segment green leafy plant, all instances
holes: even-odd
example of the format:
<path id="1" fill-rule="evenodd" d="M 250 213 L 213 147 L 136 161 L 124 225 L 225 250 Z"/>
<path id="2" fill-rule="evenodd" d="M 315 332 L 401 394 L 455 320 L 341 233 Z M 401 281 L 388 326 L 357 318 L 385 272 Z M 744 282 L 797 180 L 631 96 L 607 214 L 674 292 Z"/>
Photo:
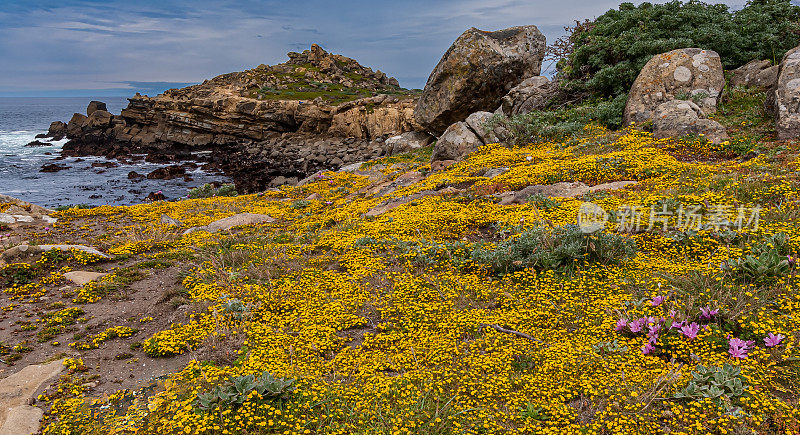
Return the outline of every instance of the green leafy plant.
<path id="1" fill-rule="evenodd" d="M 723 270 L 732 274 L 738 281 L 748 283 L 767 283 L 788 275 L 795 266 L 789 256 L 791 249 L 788 236 L 784 233 L 778 233 L 768 237 L 759 244 L 753 247 L 750 254 L 737 258 L 729 260 L 722 265 Z"/>
<path id="2" fill-rule="evenodd" d="M 218 408 L 237 408 L 251 397 L 251 393 L 256 392 L 262 400 L 287 400 L 295 389 L 294 379 L 275 378 L 267 371 L 258 376 L 254 374 L 232 377 L 224 384 L 215 386 L 210 392 L 198 394 L 195 404 L 202 410 L 206 411 Z"/>
<path id="3" fill-rule="evenodd" d="M 233 184 L 224 184 L 218 188 L 211 184 L 204 184 L 204 185 L 191 189 L 188 194 L 188 198 L 192 199 L 218 197 L 225 197 L 238 196 L 239 194 Z"/>
<path id="4" fill-rule="evenodd" d="M 694 400 L 710 399 L 720 405 L 730 408 L 732 403 L 744 395 L 747 387 L 741 380 L 741 368 L 727 363 L 720 367 L 706 367 L 702 365 L 698 365 L 695 370 L 691 373 L 692 379 L 685 388 L 675 394 L 673 397 L 677 399 Z"/>
<path id="5" fill-rule="evenodd" d="M 631 239 L 617 234 L 601 231 L 591 234 L 584 234 L 577 225 L 565 225 L 552 228 L 537 226 L 499 242 L 494 249 L 483 247 L 472 252 L 472 260 L 477 264 L 487 265 L 498 275 L 528 268 L 543 270 L 552 269 L 568 271 L 581 262 L 597 262 L 603 264 L 616 263 L 634 255 L 636 251 L 636 243 Z"/>
<path id="6" fill-rule="evenodd" d="M 614 340 L 595 343 L 592 347 L 593 351 L 599 355 L 618 354 L 626 353 L 628 350 L 628 346 L 620 345 L 616 339 Z"/>
<path id="7" fill-rule="evenodd" d="M 527 419 L 531 419 L 539 421 L 544 421 L 549 420 L 550 417 L 544 413 L 543 408 L 536 406 L 532 403 L 528 403 L 524 408 L 520 408 L 520 412 L 521 416 Z"/>

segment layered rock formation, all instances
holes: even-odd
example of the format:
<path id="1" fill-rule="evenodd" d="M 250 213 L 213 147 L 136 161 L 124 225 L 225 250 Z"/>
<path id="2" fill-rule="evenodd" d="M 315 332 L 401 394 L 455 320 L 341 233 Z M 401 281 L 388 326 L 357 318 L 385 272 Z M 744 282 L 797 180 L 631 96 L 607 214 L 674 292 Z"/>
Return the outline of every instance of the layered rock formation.
<path id="1" fill-rule="evenodd" d="M 165 162 L 192 157 L 200 151 L 211 151 L 208 159 L 232 177 L 241 191 L 262 190 L 275 176 L 300 177 L 324 169 L 335 169 L 344 164 L 376 157 L 385 153 L 384 139 L 408 131 L 421 130 L 413 116 L 416 95 L 399 87 L 396 80 L 344 56 L 329 54 L 316 44 L 302 53 L 289 53 L 289 62 L 272 66 L 261 65 L 250 70 L 222 75 L 195 86 L 170 90 L 154 98 L 136 94 L 118 117 L 110 114 L 102 103 L 93 102 L 87 110 L 88 116 L 76 113 L 63 131 L 70 140 L 64 147 L 64 155 L 103 155 L 115 159 L 135 153 L 148 154 L 148 161 Z M 54 124 L 53 133 L 58 133 L 61 126 Z"/>

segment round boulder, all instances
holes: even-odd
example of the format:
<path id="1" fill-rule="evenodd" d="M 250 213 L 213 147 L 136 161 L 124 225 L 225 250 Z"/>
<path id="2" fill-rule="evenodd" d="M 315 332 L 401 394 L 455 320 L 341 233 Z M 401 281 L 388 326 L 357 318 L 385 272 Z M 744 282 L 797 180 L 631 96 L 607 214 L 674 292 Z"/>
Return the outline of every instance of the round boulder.
<path id="1" fill-rule="evenodd" d="M 679 137 L 691 134 L 703 135 L 712 142 L 718 144 L 729 139 L 725 128 L 716 121 L 705 119 L 702 109 L 692 101 L 674 100 L 660 104 L 656 109 L 653 122 L 653 132 L 655 138 Z"/>
<path id="2" fill-rule="evenodd" d="M 446 52 L 429 77 L 423 92 L 417 103 L 414 113 L 415 120 L 427 130 L 437 136 L 445 131 L 452 124 L 463 120 L 471 113 L 483 110 L 493 111 L 500 105 L 502 97 L 526 78 L 539 75 L 546 46 L 545 37 L 536 26 L 531 25 L 490 32 L 472 28 L 463 33 Z"/>
<path id="3" fill-rule="evenodd" d="M 465 122 L 458 122 L 451 125 L 437 141 L 434 147 L 431 161 L 450 160 L 461 160 L 465 156 L 475 151 L 484 144 L 481 140 L 470 128 Z"/>
<path id="4" fill-rule="evenodd" d="M 696 103 L 707 116 L 716 112 L 717 104 L 725 84 L 723 69 L 719 55 L 714 51 L 697 48 L 685 48 L 671 51 L 654 56 L 644 67 L 632 86 L 624 113 L 623 121 L 625 125 L 645 122 L 652 119 L 656 108 L 662 103 L 678 99 L 690 99 Z"/>

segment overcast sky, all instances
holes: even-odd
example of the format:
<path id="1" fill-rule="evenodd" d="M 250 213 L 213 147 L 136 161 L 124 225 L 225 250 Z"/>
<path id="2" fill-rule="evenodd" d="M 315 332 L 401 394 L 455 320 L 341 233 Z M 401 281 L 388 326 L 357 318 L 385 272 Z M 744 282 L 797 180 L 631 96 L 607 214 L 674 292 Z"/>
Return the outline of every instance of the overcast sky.
<path id="1" fill-rule="evenodd" d="M 618 5 L 619 1 L 597 0 L 338 0 L 247 1 L 203 0 L 0 0 L 0 96 L 76 96 L 129 95 L 137 91 L 153 95 L 166 89 L 197 82 L 227 72 L 244 70 L 262 63 L 275 64 L 286 60 L 286 51 L 303 51 L 316 42 L 329 51 L 356 59 L 363 65 L 381 70 L 397 78 L 404 87 L 423 87 L 429 73 L 452 42 L 467 28 L 474 26 L 484 30 L 496 30 L 517 25 L 536 24 L 550 41 L 563 34 L 563 27 L 576 19 L 593 18 Z M 733 8 L 742 7 L 744 0 L 726 0 Z"/>

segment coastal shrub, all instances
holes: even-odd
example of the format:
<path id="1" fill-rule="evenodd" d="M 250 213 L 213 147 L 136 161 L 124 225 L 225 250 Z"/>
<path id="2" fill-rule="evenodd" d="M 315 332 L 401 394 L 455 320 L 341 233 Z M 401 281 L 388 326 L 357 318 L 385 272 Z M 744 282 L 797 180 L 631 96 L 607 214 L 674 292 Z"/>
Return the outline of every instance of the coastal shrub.
<path id="1" fill-rule="evenodd" d="M 564 225 L 551 228 L 538 226 L 499 242 L 494 249 L 486 247 L 473 251 L 472 259 L 475 263 L 486 265 L 496 274 L 502 274 L 530 268 L 541 270 L 555 269 L 554 270 L 570 271 L 581 261 L 595 262 L 603 264 L 617 263 L 634 255 L 636 251 L 636 244 L 632 239 L 612 233 L 602 231 L 585 235 L 577 225 Z"/>
<path id="2" fill-rule="evenodd" d="M 225 383 L 214 387 L 210 392 L 198 394 L 195 404 L 204 411 L 212 410 L 216 408 L 236 408 L 252 397 L 252 393 L 256 392 L 258 399 L 275 400 L 286 400 L 295 389 L 293 379 L 275 378 L 266 371 L 256 378 L 254 374 L 232 377 Z"/>
<path id="3" fill-rule="evenodd" d="M 529 143 L 558 142 L 567 141 L 583 136 L 586 131 L 585 127 L 592 123 L 597 123 L 612 129 L 618 129 L 622 123 L 622 114 L 626 101 L 626 95 L 616 98 L 596 100 L 543 111 L 534 111 L 509 117 L 495 115 L 485 124 L 488 131 L 500 127 L 508 131 L 510 136 L 506 141 L 511 144 L 523 146 Z"/>
<path id="4" fill-rule="evenodd" d="M 190 190 L 188 194 L 189 199 L 207 198 L 216 197 L 227 197 L 238 196 L 239 194 L 233 184 L 224 184 L 217 188 L 212 184 L 205 184 L 201 186 Z"/>
<path id="5" fill-rule="evenodd" d="M 721 406 L 727 406 L 733 401 L 737 400 L 744 395 L 747 387 L 742 381 L 741 376 L 741 368 L 727 363 L 720 367 L 705 367 L 699 364 L 691 374 L 692 379 L 685 388 L 675 394 L 673 398 L 693 401 L 698 400 L 709 399 Z"/>
<path id="6" fill-rule="evenodd" d="M 718 52 L 726 69 L 733 69 L 755 59 L 769 59 L 776 63 L 790 49 L 800 44 L 800 7 L 787 0 L 751 0 L 741 10 L 732 11 L 724 4 L 708 4 L 697 1 L 673 1 L 663 4 L 642 3 L 638 6 L 626 2 L 602 15 L 592 22 L 576 26 L 568 39 L 570 50 L 558 64 L 558 74 L 563 80 L 561 85 L 575 92 L 585 92 L 593 96 L 614 97 L 627 94 L 633 82 L 646 62 L 654 55 L 679 48 L 698 47 Z"/>
<path id="7" fill-rule="evenodd" d="M 795 266 L 795 260 L 790 256 L 791 250 L 788 236 L 784 233 L 778 233 L 768 237 L 760 243 L 753 247 L 750 254 L 729 260 L 723 264 L 723 269 L 729 273 L 740 282 L 761 284 L 771 282 L 789 274 Z"/>

